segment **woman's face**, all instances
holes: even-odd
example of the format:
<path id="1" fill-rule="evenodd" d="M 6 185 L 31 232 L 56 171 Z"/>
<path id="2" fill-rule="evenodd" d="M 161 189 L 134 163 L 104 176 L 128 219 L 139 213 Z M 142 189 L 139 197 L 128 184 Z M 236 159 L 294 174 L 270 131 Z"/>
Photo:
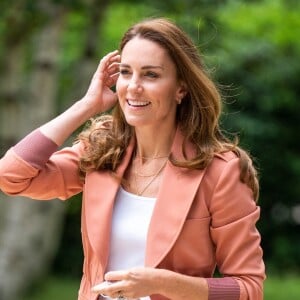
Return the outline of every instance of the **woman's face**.
<path id="1" fill-rule="evenodd" d="M 132 126 L 136 127 L 147 126 L 152 126 L 159 129 L 162 124 L 166 125 L 175 126 L 175 120 L 177 101 L 184 96 L 184 91 L 183 86 L 177 78 L 176 67 L 165 49 L 158 44 L 149 40 L 136 37 L 128 42 L 123 49 L 121 56 L 120 73 L 116 86 L 119 102 L 127 122 Z"/>

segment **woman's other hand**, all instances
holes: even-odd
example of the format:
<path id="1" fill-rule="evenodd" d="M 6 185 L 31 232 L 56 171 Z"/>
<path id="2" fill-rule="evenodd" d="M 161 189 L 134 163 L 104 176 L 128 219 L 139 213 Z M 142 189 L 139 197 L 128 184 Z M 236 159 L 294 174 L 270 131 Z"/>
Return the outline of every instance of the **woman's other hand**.
<path id="1" fill-rule="evenodd" d="M 153 294 L 158 287 L 157 282 L 159 270 L 152 268 L 135 268 L 128 270 L 112 271 L 105 274 L 105 282 L 97 285 L 92 288 L 93 292 L 114 298 L 120 297 L 120 295 L 127 299 L 139 299 L 147 296 Z"/>
<path id="2" fill-rule="evenodd" d="M 133 268 L 128 270 L 112 271 L 105 274 L 104 279 L 110 284 L 100 284 L 93 287 L 92 291 L 96 293 L 106 295 L 113 298 L 117 298 L 121 296 L 128 299 L 137 299 L 149 296 L 155 294 L 160 294 L 170 299 L 177 300 L 187 299 L 192 300 L 208 300 L 208 288 L 206 280 L 203 278 L 184 275 L 169 270 L 146 267 L 141 267 L 139 268 Z"/>

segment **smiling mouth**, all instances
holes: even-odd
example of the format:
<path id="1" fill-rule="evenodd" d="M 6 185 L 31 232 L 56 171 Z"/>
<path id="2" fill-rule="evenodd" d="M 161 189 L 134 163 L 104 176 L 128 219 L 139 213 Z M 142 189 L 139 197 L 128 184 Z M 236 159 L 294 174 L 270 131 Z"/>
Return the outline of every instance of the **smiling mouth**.
<path id="1" fill-rule="evenodd" d="M 151 104 L 152 103 L 148 101 L 134 100 L 127 99 L 127 102 L 130 106 L 135 107 L 145 107 Z"/>

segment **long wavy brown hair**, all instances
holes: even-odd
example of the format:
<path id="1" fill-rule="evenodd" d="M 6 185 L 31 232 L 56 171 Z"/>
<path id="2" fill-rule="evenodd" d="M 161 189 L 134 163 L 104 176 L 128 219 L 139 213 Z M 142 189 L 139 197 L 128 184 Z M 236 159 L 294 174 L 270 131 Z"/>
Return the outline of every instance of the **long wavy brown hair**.
<path id="1" fill-rule="evenodd" d="M 239 147 L 237 141 L 232 142 L 222 134 L 219 124 L 222 103 L 220 93 L 216 85 L 210 77 L 203 63 L 198 50 L 189 36 L 174 23 L 164 18 L 156 18 L 142 21 L 129 28 L 121 40 L 120 47 L 120 52 L 131 39 L 138 37 L 152 41 L 163 47 L 168 53 L 176 66 L 178 78 L 186 83 L 188 92 L 177 109 L 176 121 L 185 138 L 185 142 L 191 141 L 196 146 L 196 154 L 195 158 L 178 161 L 171 157 L 170 159 L 174 165 L 192 169 L 203 169 L 209 164 L 215 154 L 233 150 L 240 159 L 240 179 L 252 189 L 256 200 L 258 197 L 259 189 L 257 173 L 247 152 Z M 84 173 L 91 169 L 115 171 L 122 159 L 125 150 L 134 134 L 134 129 L 127 123 L 118 103 L 110 115 L 103 115 L 93 120 L 88 128 L 79 135 L 79 140 L 83 141 L 86 147 L 86 151 L 80 162 L 80 168 Z M 182 146 L 182 151 L 185 155 L 185 143 Z"/>

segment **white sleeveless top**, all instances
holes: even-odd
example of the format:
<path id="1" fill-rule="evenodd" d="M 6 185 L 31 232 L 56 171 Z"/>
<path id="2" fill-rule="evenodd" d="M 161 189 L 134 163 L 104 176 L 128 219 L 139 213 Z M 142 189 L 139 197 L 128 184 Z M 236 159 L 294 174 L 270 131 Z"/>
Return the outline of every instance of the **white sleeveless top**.
<path id="1" fill-rule="evenodd" d="M 126 192 L 121 186 L 116 197 L 115 203 L 113 211 L 112 222 L 109 260 L 106 272 L 117 270 L 125 270 L 134 267 L 140 267 L 144 266 L 146 243 L 149 226 L 156 200 L 156 198 L 145 197 Z M 150 297 L 144 297 L 140 300 L 150 300 Z"/>

